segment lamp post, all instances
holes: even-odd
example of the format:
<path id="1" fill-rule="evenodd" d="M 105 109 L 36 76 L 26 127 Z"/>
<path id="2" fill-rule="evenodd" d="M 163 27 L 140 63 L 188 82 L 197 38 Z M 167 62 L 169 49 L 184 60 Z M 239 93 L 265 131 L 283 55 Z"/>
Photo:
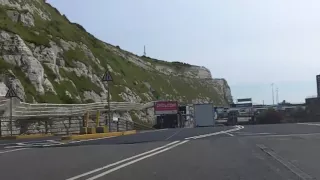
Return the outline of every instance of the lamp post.
<path id="1" fill-rule="evenodd" d="M 274 106 L 274 83 L 271 83 L 272 93 L 272 102 Z"/>

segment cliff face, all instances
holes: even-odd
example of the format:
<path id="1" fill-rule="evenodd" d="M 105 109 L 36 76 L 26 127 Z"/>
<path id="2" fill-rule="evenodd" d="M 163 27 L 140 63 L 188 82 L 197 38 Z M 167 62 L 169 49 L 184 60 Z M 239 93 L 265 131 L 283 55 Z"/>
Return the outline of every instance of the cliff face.
<path id="1" fill-rule="evenodd" d="M 176 100 L 186 103 L 197 103 L 212 102 L 217 105 L 224 105 L 232 100 L 230 88 L 224 79 L 215 79 L 211 77 L 211 72 L 205 68 L 177 62 L 167 62 L 145 57 L 139 57 L 118 47 L 102 42 L 90 34 L 80 25 L 71 22 L 54 8 L 42 0 L 0 0 L 0 96 L 4 96 L 8 85 L 12 84 L 17 93 L 23 101 L 30 102 L 71 103 L 81 103 L 106 101 L 107 85 L 100 80 L 107 68 L 111 73 L 114 80 L 111 84 L 111 101 L 145 102 L 160 99 Z"/>

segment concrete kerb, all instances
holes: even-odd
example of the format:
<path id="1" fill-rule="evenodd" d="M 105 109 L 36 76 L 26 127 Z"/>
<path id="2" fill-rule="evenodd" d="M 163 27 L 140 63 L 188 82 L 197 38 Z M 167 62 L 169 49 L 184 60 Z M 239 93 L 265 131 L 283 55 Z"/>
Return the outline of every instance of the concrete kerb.
<path id="1" fill-rule="evenodd" d="M 63 136 L 62 135 L 61 140 L 65 141 L 66 140 L 82 140 L 93 139 L 107 137 L 114 137 L 118 136 L 127 135 L 136 134 L 136 130 L 134 130 L 130 131 L 118 132 L 102 133 L 90 134 L 77 135 Z"/>

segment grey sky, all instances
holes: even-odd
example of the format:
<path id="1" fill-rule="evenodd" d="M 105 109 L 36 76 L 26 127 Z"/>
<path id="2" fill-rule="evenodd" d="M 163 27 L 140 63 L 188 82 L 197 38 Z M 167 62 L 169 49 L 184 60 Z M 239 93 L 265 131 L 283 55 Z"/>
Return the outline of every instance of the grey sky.
<path id="1" fill-rule="evenodd" d="M 154 58 L 172 61 L 180 61 L 198 65 L 205 66 L 210 69 L 213 77 L 222 77 L 227 79 L 231 87 L 234 97 L 253 97 L 256 102 L 260 102 L 264 99 L 266 103 L 271 103 L 271 92 L 270 83 L 274 82 L 279 88 L 280 100 L 284 99 L 295 102 L 304 101 L 304 96 L 315 95 L 315 75 L 319 73 L 320 65 L 320 10 L 320 1 L 314 0 L 303 1 L 299 0 L 163 0 L 75 0 L 48 0 L 48 2 L 55 6 L 71 20 L 83 25 L 86 29 L 100 39 L 140 55 L 143 53 L 143 46 L 147 45 L 147 55 Z"/>

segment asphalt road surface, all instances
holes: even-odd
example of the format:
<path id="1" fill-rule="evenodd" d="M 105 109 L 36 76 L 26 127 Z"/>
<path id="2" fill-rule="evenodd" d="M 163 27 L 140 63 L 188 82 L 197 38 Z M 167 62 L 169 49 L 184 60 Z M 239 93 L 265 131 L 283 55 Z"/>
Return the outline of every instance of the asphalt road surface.
<path id="1" fill-rule="evenodd" d="M 249 125 L 247 126 L 170 129 L 146 132 L 126 136 L 93 140 L 69 142 L 63 144 L 54 139 L 44 140 L 40 142 L 21 142 L 17 144 L 12 142 L 0 144 L 0 179 L 11 180 L 24 180 L 28 179 L 37 180 L 100 180 L 104 179 L 121 180 L 129 179 L 134 180 L 162 180 L 166 179 L 179 180 L 209 179 L 234 180 L 253 180 L 268 179 L 272 180 L 283 179 L 320 179 L 319 163 L 320 159 L 320 124 L 308 124 Z M 49 144 L 48 146 L 29 146 L 41 142 Z"/>

